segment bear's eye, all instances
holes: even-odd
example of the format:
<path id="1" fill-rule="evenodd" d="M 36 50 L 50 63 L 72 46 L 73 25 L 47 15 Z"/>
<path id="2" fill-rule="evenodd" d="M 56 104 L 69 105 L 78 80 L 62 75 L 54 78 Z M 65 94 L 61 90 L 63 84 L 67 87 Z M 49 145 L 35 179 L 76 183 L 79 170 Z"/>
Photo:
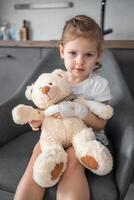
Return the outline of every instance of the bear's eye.
<path id="1" fill-rule="evenodd" d="M 63 78 L 63 76 L 59 74 L 56 74 L 60 77 Z"/>
<path id="2" fill-rule="evenodd" d="M 50 85 L 52 85 L 52 82 L 47 83 Z"/>

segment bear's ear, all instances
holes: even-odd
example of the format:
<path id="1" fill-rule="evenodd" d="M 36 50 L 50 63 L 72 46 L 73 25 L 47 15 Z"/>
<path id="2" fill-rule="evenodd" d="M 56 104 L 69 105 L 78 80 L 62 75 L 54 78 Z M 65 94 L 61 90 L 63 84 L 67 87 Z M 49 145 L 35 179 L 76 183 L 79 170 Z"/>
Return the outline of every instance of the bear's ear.
<path id="1" fill-rule="evenodd" d="M 52 73 L 57 75 L 62 78 L 66 78 L 65 79 L 67 78 L 66 71 L 65 71 L 61 69 L 55 69 Z"/>
<path id="2" fill-rule="evenodd" d="M 32 94 L 33 84 L 29 86 L 27 86 L 25 93 L 25 95 L 28 100 L 32 100 Z"/>

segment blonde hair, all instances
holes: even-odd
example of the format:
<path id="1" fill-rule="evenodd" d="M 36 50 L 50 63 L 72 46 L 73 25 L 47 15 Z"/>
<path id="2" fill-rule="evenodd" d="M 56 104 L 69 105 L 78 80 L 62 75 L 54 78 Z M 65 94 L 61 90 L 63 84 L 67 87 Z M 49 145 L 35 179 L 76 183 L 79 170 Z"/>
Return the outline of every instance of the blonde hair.
<path id="1" fill-rule="evenodd" d="M 101 54 L 102 50 L 103 37 L 102 32 L 98 24 L 91 18 L 85 15 L 78 15 L 74 17 L 67 21 L 66 22 L 64 26 L 60 42 L 61 45 L 65 45 L 66 43 L 75 39 L 79 37 L 82 37 L 91 39 L 96 41 L 97 45 L 98 54 Z"/>

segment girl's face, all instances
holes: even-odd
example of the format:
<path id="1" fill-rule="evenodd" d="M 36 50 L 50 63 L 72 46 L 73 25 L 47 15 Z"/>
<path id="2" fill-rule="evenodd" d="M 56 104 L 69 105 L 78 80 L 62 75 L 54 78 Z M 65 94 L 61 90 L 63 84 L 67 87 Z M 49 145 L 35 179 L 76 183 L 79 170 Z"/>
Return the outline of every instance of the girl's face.
<path id="1" fill-rule="evenodd" d="M 61 56 L 64 60 L 65 66 L 67 70 L 68 74 L 68 79 L 73 83 L 77 83 L 82 81 L 86 79 L 89 75 L 95 68 L 96 62 L 99 62 L 100 58 L 98 54 L 97 48 L 97 44 L 95 40 L 91 40 L 91 39 L 79 37 L 74 40 L 68 42 L 63 46 L 62 44 L 60 47 L 60 52 Z"/>

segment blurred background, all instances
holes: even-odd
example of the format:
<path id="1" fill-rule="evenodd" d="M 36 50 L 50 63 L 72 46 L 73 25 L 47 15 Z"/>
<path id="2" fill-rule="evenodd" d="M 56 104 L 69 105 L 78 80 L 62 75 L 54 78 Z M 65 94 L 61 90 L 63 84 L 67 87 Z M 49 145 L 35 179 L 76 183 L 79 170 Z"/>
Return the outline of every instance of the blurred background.
<path id="1" fill-rule="evenodd" d="M 19 31 L 22 25 L 22 21 L 25 19 L 30 22 L 31 34 L 31 39 L 36 40 L 54 40 L 60 38 L 62 28 L 64 23 L 68 18 L 72 17 L 77 14 L 84 14 L 88 15 L 92 17 L 100 24 L 101 12 L 101 8 L 102 0 L 72 0 L 73 6 L 70 8 L 48 9 L 16 9 L 13 7 L 17 4 L 36 4 L 49 2 L 54 3 L 58 3 L 63 2 L 65 3 L 69 1 L 61 0 L 38 0 L 40 1 L 32 0 L 18 0 L 20 1 L 14 0 L 0 0 L 0 24 L 7 23 L 14 27 Z M 111 34 L 106 35 L 105 39 L 120 40 L 134 40 L 134 25 L 133 21 L 134 17 L 134 0 L 107 0 L 106 4 L 105 21 L 105 28 L 111 28 L 115 31 Z"/>

